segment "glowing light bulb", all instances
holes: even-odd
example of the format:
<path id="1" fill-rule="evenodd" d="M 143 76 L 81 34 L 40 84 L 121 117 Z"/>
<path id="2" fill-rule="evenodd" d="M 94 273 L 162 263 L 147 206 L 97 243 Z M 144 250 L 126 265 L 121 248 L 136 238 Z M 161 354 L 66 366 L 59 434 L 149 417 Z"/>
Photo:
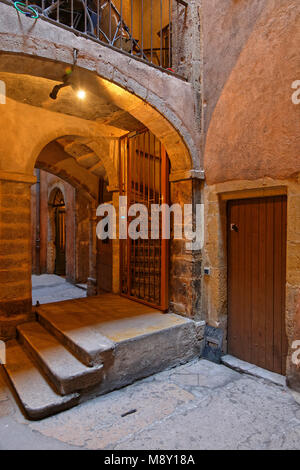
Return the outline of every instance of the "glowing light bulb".
<path id="1" fill-rule="evenodd" d="M 86 92 L 83 90 L 78 90 L 77 93 L 77 97 L 82 100 L 85 99 L 86 95 Z"/>

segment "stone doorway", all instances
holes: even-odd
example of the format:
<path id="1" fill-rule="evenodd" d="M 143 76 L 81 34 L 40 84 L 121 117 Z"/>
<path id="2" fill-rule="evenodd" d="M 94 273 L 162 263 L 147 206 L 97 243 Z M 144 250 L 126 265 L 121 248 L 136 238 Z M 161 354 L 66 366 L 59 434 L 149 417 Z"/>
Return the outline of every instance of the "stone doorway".
<path id="1" fill-rule="evenodd" d="M 88 195 L 63 179 L 46 171 L 35 169 L 38 179 L 37 184 L 32 187 L 31 196 L 31 220 L 32 242 L 32 274 L 39 275 L 44 274 L 64 276 L 71 284 L 87 284 L 89 276 L 90 263 L 91 221 L 91 200 L 89 200 Z"/>

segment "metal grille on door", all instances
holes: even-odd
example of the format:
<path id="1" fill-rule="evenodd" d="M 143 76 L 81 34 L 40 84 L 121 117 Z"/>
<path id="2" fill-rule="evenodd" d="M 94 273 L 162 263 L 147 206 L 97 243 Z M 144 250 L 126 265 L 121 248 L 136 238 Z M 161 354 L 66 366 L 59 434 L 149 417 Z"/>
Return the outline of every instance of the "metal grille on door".
<path id="1" fill-rule="evenodd" d="M 120 194 L 127 197 L 128 207 L 137 203 L 145 205 L 148 210 L 148 239 L 131 240 L 128 236 L 126 240 L 120 240 L 120 272 L 121 294 L 165 311 L 168 307 L 168 240 L 163 240 L 161 236 L 162 230 L 162 220 L 160 220 L 160 234 L 159 239 L 151 239 L 151 204 L 169 203 L 168 177 L 169 173 L 169 161 L 165 149 L 159 140 L 150 131 L 145 131 L 122 139 L 120 143 Z M 128 217 L 128 226 L 131 221 Z"/>

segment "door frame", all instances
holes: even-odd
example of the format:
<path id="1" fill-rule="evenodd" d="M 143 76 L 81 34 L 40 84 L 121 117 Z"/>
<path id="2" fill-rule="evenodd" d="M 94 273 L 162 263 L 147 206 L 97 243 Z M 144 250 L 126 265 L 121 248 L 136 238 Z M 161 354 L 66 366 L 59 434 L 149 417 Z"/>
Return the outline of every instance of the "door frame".
<path id="1" fill-rule="evenodd" d="M 56 248 L 55 263 L 55 274 L 62 276 L 66 276 L 66 216 L 65 218 L 66 213 L 65 204 L 63 205 L 55 207 L 55 244 Z M 60 248 L 58 240 L 62 240 L 63 242 L 63 250 L 60 250 Z M 60 255 L 61 257 L 63 252 L 63 268 L 61 264 L 60 266 L 61 260 L 59 261 Z M 63 274 L 58 273 L 61 271 Z"/>
<path id="2" fill-rule="evenodd" d="M 223 343 L 222 350 L 225 355 L 228 351 L 227 342 L 228 318 L 227 291 L 227 222 L 226 211 L 227 201 L 231 199 L 238 199 L 282 195 L 287 195 L 287 239 L 286 252 L 285 325 L 289 348 L 287 360 L 287 372 L 285 376 L 289 377 L 294 368 L 291 359 L 293 351 L 292 347 L 294 336 L 297 304 L 300 293 L 299 271 L 295 264 L 295 247 L 299 246 L 300 238 L 295 223 L 295 218 L 300 219 L 300 180 L 296 178 L 294 180 L 265 178 L 260 178 L 255 180 L 241 180 L 227 181 L 205 186 L 203 192 L 203 198 L 205 210 L 205 228 L 210 237 L 205 237 L 203 253 L 202 276 L 202 299 L 201 303 L 203 314 L 202 318 L 211 326 L 223 330 Z M 209 274 L 205 274 L 203 270 L 206 266 L 210 267 Z"/>

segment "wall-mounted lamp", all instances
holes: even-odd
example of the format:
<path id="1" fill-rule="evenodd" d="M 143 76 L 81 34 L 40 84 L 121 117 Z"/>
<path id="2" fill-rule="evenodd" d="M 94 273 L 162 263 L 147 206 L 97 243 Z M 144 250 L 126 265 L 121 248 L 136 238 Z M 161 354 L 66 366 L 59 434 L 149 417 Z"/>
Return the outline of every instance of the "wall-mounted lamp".
<path id="1" fill-rule="evenodd" d="M 62 83 L 64 84 L 56 85 L 55 85 L 49 95 L 50 98 L 54 100 L 58 99 L 57 98 L 58 93 L 60 90 L 60 89 L 72 85 L 69 83 Z"/>
<path id="2" fill-rule="evenodd" d="M 61 89 L 65 87 L 72 86 L 71 79 L 74 69 L 75 65 L 76 66 L 78 54 L 78 50 L 74 48 L 73 53 L 73 66 L 66 69 L 62 79 L 62 83 L 58 85 L 55 85 L 49 95 L 50 99 L 56 100 L 57 98 L 58 93 Z M 83 100 L 86 96 L 86 92 L 83 90 L 78 90 L 76 94 L 79 99 Z"/>

